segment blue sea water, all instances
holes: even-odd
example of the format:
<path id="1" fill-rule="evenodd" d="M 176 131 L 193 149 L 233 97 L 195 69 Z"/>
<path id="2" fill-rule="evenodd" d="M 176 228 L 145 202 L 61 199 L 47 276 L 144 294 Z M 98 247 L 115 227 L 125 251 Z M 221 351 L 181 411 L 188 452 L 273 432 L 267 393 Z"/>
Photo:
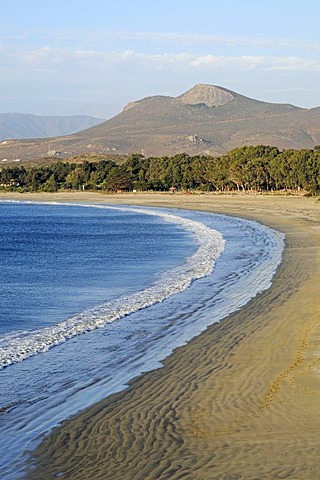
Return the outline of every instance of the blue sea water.
<path id="1" fill-rule="evenodd" d="M 0 366 L 0 477 L 4 480 L 15 480 L 22 474 L 24 461 L 42 436 L 65 419 L 110 394 L 124 388 L 129 380 L 141 373 L 160 366 L 160 362 L 175 348 L 184 344 L 211 324 L 220 320 L 246 303 L 258 293 L 269 287 L 276 269 L 280 262 L 284 243 L 283 235 L 255 222 L 208 213 L 132 207 L 121 207 L 0 202 Z"/>

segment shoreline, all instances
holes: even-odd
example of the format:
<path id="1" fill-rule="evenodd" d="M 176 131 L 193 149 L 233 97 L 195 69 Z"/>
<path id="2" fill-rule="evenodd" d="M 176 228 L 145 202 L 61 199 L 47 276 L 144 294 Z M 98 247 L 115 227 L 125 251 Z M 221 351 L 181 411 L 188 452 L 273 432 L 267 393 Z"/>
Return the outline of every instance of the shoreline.
<path id="1" fill-rule="evenodd" d="M 176 479 L 180 478 L 192 480 L 305 478 L 318 479 L 320 475 L 318 433 L 320 426 L 319 412 L 320 390 L 320 306 L 319 295 L 320 273 L 320 202 L 313 198 L 247 195 L 203 195 L 127 194 L 111 196 L 78 192 L 71 194 L 4 194 L 0 198 L 42 201 L 67 201 L 130 204 L 202 210 L 253 219 L 284 232 L 286 236 L 286 246 L 284 258 L 271 287 L 242 308 L 175 351 L 163 362 L 164 366 L 133 380 L 127 390 L 111 396 L 65 422 L 40 444 L 32 455 L 38 460 L 38 468 L 27 476 L 32 480 L 60 478 L 83 480 L 117 479 L 126 480 Z"/>

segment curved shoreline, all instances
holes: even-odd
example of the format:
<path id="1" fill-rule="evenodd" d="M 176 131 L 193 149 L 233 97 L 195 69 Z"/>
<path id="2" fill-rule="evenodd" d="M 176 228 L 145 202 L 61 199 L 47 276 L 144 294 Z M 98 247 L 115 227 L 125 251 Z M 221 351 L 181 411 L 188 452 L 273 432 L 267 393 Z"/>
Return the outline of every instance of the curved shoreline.
<path id="1" fill-rule="evenodd" d="M 129 295 L 123 296 L 117 299 L 88 308 L 56 324 L 26 332 L 15 332 L 5 337 L 4 341 L 0 341 L 0 370 L 27 359 L 40 353 L 46 352 L 51 348 L 65 342 L 70 339 L 111 323 L 139 310 L 153 305 L 184 291 L 189 287 L 192 281 L 202 278 L 210 274 L 214 268 L 217 259 L 223 251 L 225 242 L 219 232 L 193 220 L 182 218 L 173 214 L 143 209 L 89 204 L 72 204 L 78 207 L 101 208 L 106 210 L 114 209 L 152 216 L 158 216 L 168 223 L 173 223 L 185 229 L 197 243 L 197 247 L 194 253 L 185 259 L 185 264 L 173 267 L 166 271 L 155 281 L 147 287 Z M 56 201 L 54 205 L 64 206 L 69 204 Z M 38 202 L 44 206 L 46 202 Z M 29 203 L 36 206 L 37 202 Z"/>
<path id="2" fill-rule="evenodd" d="M 271 288 L 219 324 L 215 324 L 184 347 L 179 348 L 165 361 L 162 369 L 148 373 L 132 382 L 129 389 L 106 399 L 65 423 L 46 438 L 33 454 L 37 461 L 37 469 L 28 475 L 31 480 L 61 478 L 82 480 L 137 479 L 187 479 L 191 480 L 307 478 L 318 479 L 320 474 L 319 455 L 320 354 L 318 347 L 320 332 L 319 286 L 320 282 L 320 203 L 313 199 L 287 197 L 159 195 L 92 196 L 87 200 L 80 192 L 76 201 L 97 201 L 205 210 L 254 219 L 286 233 L 285 257 Z M 56 201 L 57 196 L 47 196 Z"/>

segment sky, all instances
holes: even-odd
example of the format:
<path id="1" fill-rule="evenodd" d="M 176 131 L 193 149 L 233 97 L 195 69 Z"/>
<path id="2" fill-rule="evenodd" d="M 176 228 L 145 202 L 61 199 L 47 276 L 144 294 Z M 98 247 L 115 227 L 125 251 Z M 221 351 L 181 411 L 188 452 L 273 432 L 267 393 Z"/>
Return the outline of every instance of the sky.
<path id="1" fill-rule="evenodd" d="M 314 0 L 159 0 L 1 0 L 0 29 L 0 113 L 15 112 L 42 115 L 62 115 L 85 114 L 109 118 L 119 113 L 128 102 L 154 95 L 178 96 L 199 83 L 221 86 L 246 96 L 269 102 L 288 103 L 307 108 L 320 106 L 320 1 Z"/>

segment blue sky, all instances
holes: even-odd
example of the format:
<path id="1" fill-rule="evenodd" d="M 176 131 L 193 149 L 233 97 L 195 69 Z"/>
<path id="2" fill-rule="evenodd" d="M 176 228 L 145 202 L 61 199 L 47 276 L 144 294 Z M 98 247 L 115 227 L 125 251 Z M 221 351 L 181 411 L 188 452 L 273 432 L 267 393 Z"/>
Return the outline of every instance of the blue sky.
<path id="1" fill-rule="evenodd" d="M 58 0 L 45 2 L 41 0 L 2 0 L 0 22 L 0 112 L 16 112 L 42 114 L 91 114 L 107 118 L 116 114 L 130 101 L 157 94 L 177 96 L 199 82 L 222 86 L 251 97 L 272 102 L 290 103 L 307 108 L 320 106 L 320 2 L 316 0 L 270 0 L 266 1 L 236 0 L 160 0 L 126 0 Z"/>

